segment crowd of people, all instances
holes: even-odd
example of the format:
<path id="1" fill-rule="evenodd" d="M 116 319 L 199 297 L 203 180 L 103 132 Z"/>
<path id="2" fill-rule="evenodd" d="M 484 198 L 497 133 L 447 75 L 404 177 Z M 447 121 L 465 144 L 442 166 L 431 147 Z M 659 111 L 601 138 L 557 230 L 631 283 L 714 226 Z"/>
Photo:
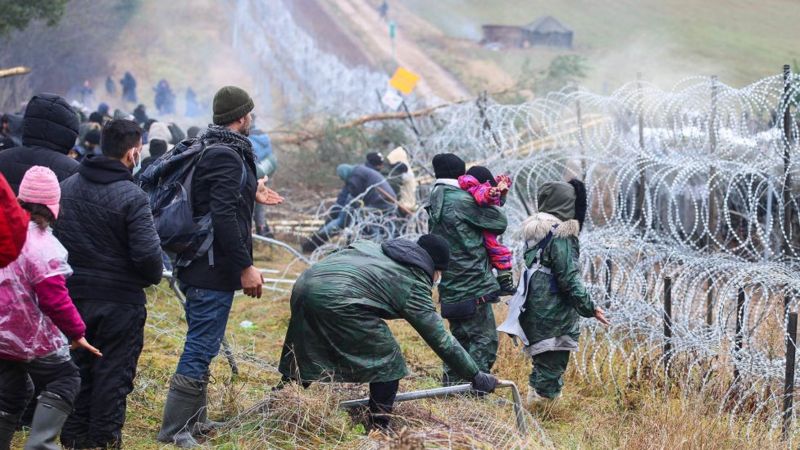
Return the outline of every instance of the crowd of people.
<path id="1" fill-rule="evenodd" d="M 264 280 L 253 259 L 252 231 L 270 235 L 269 226 L 257 217 L 265 208 L 283 203 L 283 198 L 265 184 L 278 165 L 268 136 L 254 127 L 253 100 L 244 89 L 226 85 L 213 96 L 213 123 L 204 129 L 189 129 L 187 138 L 175 124 L 150 120 L 144 110 L 134 116 L 108 115 L 107 105 L 84 119 L 63 98 L 50 94 L 37 94 L 26 105 L 18 143 L 0 152 L 0 323 L 0 450 L 9 448 L 16 429 L 30 427 L 26 448 L 58 449 L 57 440 L 66 448 L 121 448 L 127 396 L 133 388 L 147 314 L 145 288 L 160 282 L 165 265 L 172 269 L 185 296 L 186 335 L 182 354 L 170 381 L 157 441 L 192 448 L 221 425 L 207 418 L 209 365 L 219 351 L 236 291 L 260 299 Z M 369 426 L 387 430 L 399 382 L 409 372 L 386 320 L 406 319 L 444 362 L 442 384 L 470 383 L 477 393 L 492 393 L 498 381 L 491 373 L 499 346 L 493 304 L 513 293 L 508 317 L 499 329 L 523 341 L 533 364 L 528 395 L 530 403 L 558 397 L 571 350 L 577 350 L 579 317 L 593 317 L 606 324 L 603 311 L 590 300 L 578 270 L 578 237 L 587 208 L 582 182 L 550 182 L 539 188 L 538 212 L 523 223 L 519 234 L 526 240 L 522 281 L 517 289 L 511 273 L 512 252 L 498 241 L 508 226 L 503 207 L 512 180 L 480 166 L 470 167 L 456 154 L 446 153 L 433 157 L 434 184 L 427 203 L 429 233 L 412 240 L 377 234 L 331 254 L 305 271 L 296 282 L 290 300 L 291 314 L 280 359 L 281 387 L 297 382 L 304 386 L 319 380 L 370 384 Z M 369 208 L 401 220 L 417 211 L 417 182 L 405 151 L 399 147 L 386 156 L 369 152 L 363 164 L 336 167 L 343 186 L 329 220 L 306 244 L 316 246 L 346 226 L 351 208 Z M 431 293 L 437 285 L 441 307 L 437 312 Z"/>

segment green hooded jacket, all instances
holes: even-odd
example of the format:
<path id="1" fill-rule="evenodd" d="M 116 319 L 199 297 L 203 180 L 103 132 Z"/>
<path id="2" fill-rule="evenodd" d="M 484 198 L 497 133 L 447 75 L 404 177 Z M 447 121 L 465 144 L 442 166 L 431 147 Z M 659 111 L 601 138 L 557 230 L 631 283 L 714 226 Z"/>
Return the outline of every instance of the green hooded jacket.
<path id="1" fill-rule="evenodd" d="M 539 263 L 551 272 L 535 271 L 530 279 L 523 310 L 519 317 L 519 323 L 530 344 L 524 350 L 532 356 L 549 351 L 575 351 L 580 333 L 579 317 L 593 317 L 595 307 L 583 283 L 578 260 L 580 251 L 578 238 L 581 226 L 576 217 L 576 190 L 571 184 L 562 182 L 549 182 L 541 186 L 537 199 L 539 212 L 525 220 L 520 228 L 526 241 L 525 264 L 529 269 L 538 255 L 538 245 L 552 231 L 552 238 L 542 250 Z"/>
<path id="2" fill-rule="evenodd" d="M 284 376 L 305 381 L 324 380 L 344 382 L 382 382 L 400 379 L 409 373 L 400 349 L 385 320 L 406 319 L 436 354 L 462 377 L 471 380 L 478 371 L 477 365 L 446 329 L 435 309 L 431 297 L 433 273 L 433 261 L 423 249 L 411 241 L 398 239 L 378 244 L 366 241 L 357 241 L 350 246 L 329 256 L 305 271 L 297 281 L 291 295 L 291 317 L 282 352 L 279 370 Z"/>
<path id="3" fill-rule="evenodd" d="M 502 210 L 496 207 L 480 207 L 469 193 L 459 188 L 456 180 L 437 180 L 430 197 L 430 204 L 427 208 L 429 216 L 429 231 L 446 239 L 450 246 L 451 257 L 448 270 L 444 272 L 439 287 L 439 298 L 442 303 L 454 303 L 483 296 L 501 290 L 493 274 L 483 239 L 482 231 L 486 230 L 498 234 L 505 232 L 508 220 Z"/>

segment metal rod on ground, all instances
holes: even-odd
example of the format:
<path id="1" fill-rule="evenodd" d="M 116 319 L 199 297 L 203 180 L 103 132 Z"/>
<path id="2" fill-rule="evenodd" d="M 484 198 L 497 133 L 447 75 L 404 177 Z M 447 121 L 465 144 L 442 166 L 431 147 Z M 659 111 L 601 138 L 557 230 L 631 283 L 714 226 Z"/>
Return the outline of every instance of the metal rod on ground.
<path id="1" fill-rule="evenodd" d="M 737 299 L 736 319 L 734 343 L 736 355 L 740 352 L 743 346 L 742 326 L 743 322 L 745 296 L 745 292 L 743 288 L 739 288 Z M 736 358 L 734 358 L 734 382 L 738 382 L 740 375 Z"/>
<path id="2" fill-rule="evenodd" d="M 671 360 L 672 352 L 672 282 L 671 277 L 664 277 L 664 290 L 663 301 L 664 313 L 663 317 L 664 325 L 664 362 L 665 370 L 668 374 L 669 365 Z"/>
<path id="3" fill-rule="evenodd" d="M 436 398 L 471 392 L 475 392 L 470 384 L 459 385 L 443 387 L 400 393 L 395 397 L 395 402 L 411 401 L 429 398 Z M 513 381 L 505 380 L 498 380 L 497 388 L 510 388 L 512 393 L 513 405 L 516 418 L 517 429 L 522 434 L 527 434 L 527 425 L 524 414 L 524 409 L 519 391 L 516 385 Z M 340 402 L 339 406 L 342 408 L 351 408 L 368 405 L 369 397 L 358 399 Z"/>
<path id="4" fill-rule="evenodd" d="M 785 380 L 784 385 L 783 419 L 782 428 L 782 439 L 787 440 L 790 433 L 792 419 L 793 397 L 795 374 L 796 340 L 797 330 L 797 313 L 791 312 L 788 316 L 786 348 Z"/>

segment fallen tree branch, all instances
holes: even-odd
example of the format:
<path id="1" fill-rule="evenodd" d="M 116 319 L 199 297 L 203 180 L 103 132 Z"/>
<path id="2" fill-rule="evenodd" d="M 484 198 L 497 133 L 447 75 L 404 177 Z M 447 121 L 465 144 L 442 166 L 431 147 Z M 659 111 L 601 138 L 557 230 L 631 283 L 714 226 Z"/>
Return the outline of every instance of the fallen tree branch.
<path id="1" fill-rule="evenodd" d="M 396 120 L 403 120 L 409 117 L 417 117 L 430 115 L 436 110 L 458 103 L 448 103 L 408 113 L 404 112 L 394 112 L 365 115 L 336 127 L 336 131 L 358 127 L 370 122 Z M 269 133 L 271 134 L 275 133 L 279 134 L 284 133 L 288 135 L 284 136 L 278 136 L 271 139 L 273 143 L 296 145 L 310 141 L 319 139 L 324 136 L 325 131 L 306 132 L 302 131 L 293 131 L 289 132 L 276 130 Z"/>
<path id="2" fill-rule="evenodd" d="M 0 78 L 3 78 L 15 76 L 27 74 L 31 72 L 30 68 L 22 66 L 15 67 L 6 69 L 0 69 Z"/>

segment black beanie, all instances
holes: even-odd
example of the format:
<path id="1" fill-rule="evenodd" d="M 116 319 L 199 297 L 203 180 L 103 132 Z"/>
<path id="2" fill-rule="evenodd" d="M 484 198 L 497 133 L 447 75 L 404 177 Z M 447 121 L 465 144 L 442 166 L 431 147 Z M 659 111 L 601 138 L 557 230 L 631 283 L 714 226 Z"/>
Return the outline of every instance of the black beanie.
<path id="1" fill-rule="evenodd" d="M 435 175 L 437 179 L 456 179 L 465 174 L 466 166 L 464 161 L 456 155 L 451 153 L 442 153 L 434 156 L 432 163 L 433 165 Z"/>
<path id="2" fill-rule="evenodd" d="M 470 175 L 477 179 L 478 182 L 482 184 L 482 183 L 489 182 L 491 186 L 495 187 L 497 184 L 495 178 L 489 169 L 483 166 L 472 166 L 465 174 Z"/>
<path id="3" fill-rule="evenodd" d="M 373 166 L 378 166 L 383 164 L 384 160 L 383 155 L 377 152 L 371 152 L 366 155 L 366 159 L 369 164 Z"/>
<path id="4" fill-rule="evenodd" d="M 92 122 L 97 123 L 102 125 L 103 123 L 103 115 L 97 111 L 93 112 L 89 115 L 89 122 Z"/>
<path id="5" fill-rule="evenodd" d="M 99 145 L 100 143 L 101 138 L 101 134 L 100 130 L 92 129 L 85 134 L 84 141 L 94 145 Z"/>
<path id="6" fill-rule="evenodd" d="M 427 234 L 421 236 L 416 243 L 429 254 L 434 263 L 434 269 L 444 271 L 448 268 L 450 257 L 450 252 L 449 245 L 446 240 L 439 236 L 431 234 Z"/>
<path id="7" fill-rule="evenodd" d="M 246 91 L 236 86 L 225 86 L 216 93 L 213 100 L 213 123 L 217 125 L 226 125 L 243 117 L 254 109 L 254 102 Z"/>
<path id="8" fill-rule="evenodd" d="M 153 139 L 149 141 L 149 152 L 152 157 L 157 158 L 165 154 L 168 147 L 167 142 L 161 139 Z"/>

